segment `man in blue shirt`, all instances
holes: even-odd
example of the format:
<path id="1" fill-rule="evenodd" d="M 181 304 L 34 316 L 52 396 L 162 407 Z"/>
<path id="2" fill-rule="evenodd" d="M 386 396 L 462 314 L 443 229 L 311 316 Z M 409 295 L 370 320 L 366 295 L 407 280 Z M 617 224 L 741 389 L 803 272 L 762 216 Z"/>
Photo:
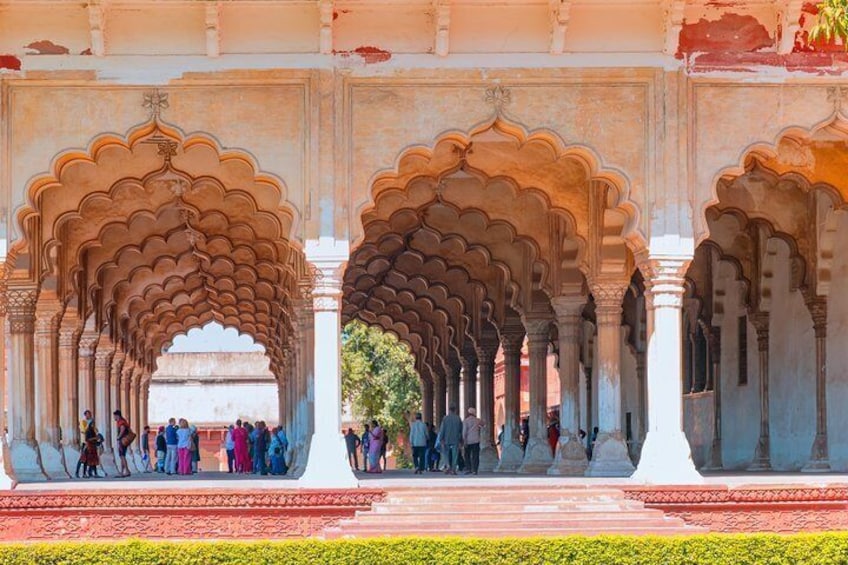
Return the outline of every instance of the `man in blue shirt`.
<path id="1" fill-rule="evenodd" d="M 177 460 L 177 446 L 178 442 L 177 435 L 177 428 L 175 418 L 170 418 L 168 424 L 165 429 L 166 448 L 165 469 L 168 475 L 176 474 Z"/>

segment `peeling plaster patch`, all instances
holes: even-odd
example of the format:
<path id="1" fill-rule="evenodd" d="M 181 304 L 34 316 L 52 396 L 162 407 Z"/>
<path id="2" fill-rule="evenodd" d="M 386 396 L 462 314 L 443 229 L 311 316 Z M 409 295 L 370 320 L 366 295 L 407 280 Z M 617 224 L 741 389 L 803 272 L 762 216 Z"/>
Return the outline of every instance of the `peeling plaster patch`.
<path id="1" fill-rule="evenodd" d="M 809 29 L 804 29 L 808 16 L 813 24 L 818 14 L 818 7 L 816 2 L 805 2 L 802 6 L 802 12 L 799 21 L 800 30 L 795 35 L 793 49 L 793 53 L 816 52 L 839 53 L 844 51 L 844 47 L 833 40 L 830 42 L 826 42 L 820 39 L 811 43 L 809 39 Z"/>
<path id="2" fill-rule="evenodd" d="M 351 51 L 335 51 L 334 53 L 345 57 L 349 57 L 356 55 L 360 57 L 365 64 L 381 63 L 390 60 L 392 56 L 391 52 L 372 46 L 361 46 Z"/>
<path id="3" fill-rule="evenodd" d="M 79 53 L 81 54 L 79 55 L 92 55 L 92 53 L 91 48 L 87 48 Z"/>
<path id="4" fill-rule="evenodd" d="M 774 40 L 769 34 L 769 30 L 754 17 L 749 15 L 742 16 L 730 13 L 724 13 L 719 20 L 707 20 L 702 18 L 696 23 L 684 23 L 680 33 L 678 59 L 685 53 L 706 52 L 751 52 L 774 46 Z"/>
<path id="5" fill-rule="evenodd" d="M 799 72 L 819 75 L 840 76 L 848 73 L 848 54 L 843 52 L 835 53 L 818 53 L 814 52 L 794 53 L 783 55 L 772 52 L 740 53 L 725 52 L 721 53 L 707 53 L 692 55 L 687 61 L 687 70 L 692 73 L 701 73 L 717 71 L 749 72 L 753 73 L 758 72 L 758 68 L 767 67 L 782 68 L 790 72 Z"/>
<path id="6" fill-rule="evenodd" d="M 0 70 L 5 69 L 13 70 L 17 71 L 21 69 L 21 60 L 17 57 L 13 55 L 0 55 Z"/>
<path id="7" fill-rule="evenodd" d="M 40 40 L 25 46 L 26 48 L 35 51 L 29 54 L 48 55 L 56 55 L 69 54 L 69 48 L 56 44 L 49 40 Z"/>

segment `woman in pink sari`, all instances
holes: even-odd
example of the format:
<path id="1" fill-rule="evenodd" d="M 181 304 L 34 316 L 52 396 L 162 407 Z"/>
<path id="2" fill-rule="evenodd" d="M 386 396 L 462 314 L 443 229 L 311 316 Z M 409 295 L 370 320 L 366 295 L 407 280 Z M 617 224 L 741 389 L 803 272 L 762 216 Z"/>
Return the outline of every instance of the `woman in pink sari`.
<path id="1" fill-rule="evenodd" d="M 232 439 L 234 443 L 235 461 L 235 473 L 249 473 L 252 469 L 252 465 L 250 460 L 248 444 L 248 431 L 242 426 L 242 422 L 240 419 L 235 422 L 235 427 L 232 432 Z"/>
<path id="2" fill-rule="evenodd" d="M 372 420 L 372 424 L 370 432 L 370 440 L 368 456 L 368 468 L 367 472 L 372 473 L 382 473 L 382 469 L 380 466 L 380 461 L 381 447 L 384 441 L 384 433 L 381 427 L 376 420 Z"/>

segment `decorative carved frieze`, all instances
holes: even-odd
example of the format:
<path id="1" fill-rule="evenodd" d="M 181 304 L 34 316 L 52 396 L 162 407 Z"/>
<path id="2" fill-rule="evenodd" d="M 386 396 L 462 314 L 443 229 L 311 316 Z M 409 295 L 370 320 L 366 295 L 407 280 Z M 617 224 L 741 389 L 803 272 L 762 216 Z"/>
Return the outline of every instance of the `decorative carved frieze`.
<path id="1" fill-rule="evenodd" d="M 18 287 L 16 286 L 7 288 L 7 312 L 11 334 L 28 333 L 33 333 L 35 324 L 35 312 L 38 295 L 38 289 L 33 287 Z"/>

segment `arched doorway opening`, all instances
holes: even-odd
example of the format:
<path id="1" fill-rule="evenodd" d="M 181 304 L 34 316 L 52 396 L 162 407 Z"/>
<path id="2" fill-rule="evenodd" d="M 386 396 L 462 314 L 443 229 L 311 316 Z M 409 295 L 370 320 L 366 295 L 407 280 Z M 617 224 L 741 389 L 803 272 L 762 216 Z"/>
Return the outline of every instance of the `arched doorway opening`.
<path id="1" fill-rule="evenodd" d="M 368 455 L 364 447 L 369 441 L 362 437 L 371 432 L 365 428 L 376 419 L 384 435 L 383 446 L 388 448 L 385 462 L 380 462 L 380 468 L 411 468 L 411 450 L 408 439 L 410 426 L 421 404 L 419 380 L 408 344 L 399 341 L 397 335 L 378 326 L 369 326 L 357 320 L 348 322 L 342 330 L 342 366 L 343 428 L 348 434 L 352 430 L 357 437 L 362 439 L 362 448 L 356 455 L 357 468 L 365 469 Z"/>
<path id="2" fill-rule="evenodd" d="M 264 347 L 281 397 L 279 416 L 297 429 L 300 450 L 309 438 L 305 416 L 306 404 L 292 392 L 304 379 L 304 336 L 300 329 L 306 310 L 297 308 L 312 282 L 301 247 L 294 237 L 299 213 L 287 203 L 285 186 L 278 180 L 262 173 L 247 152 L 223 151 L 209 135 L 185 135 L 155 116 L 123 138 L 108 134 L 94 140 L 87 150 L 66 152 L 55 159 L 52 172 L 31 182 L 28 205 L 17 212 L 21 238 L 11 247 L 5 289 L 9 302 L 10 340 L 9 427 L 12 470 L 18 481 L 68 477 L 68 462 L 79 458 L 79 416 L 85 408 L 95 411 L 95 424 L 105 437 L 104 460 L 111 466 L 115 447 L 110 415 L 118 408 L 128 416 L 134 428 L 142 430 L 147 414 L 147 393 L 160 354 L 176 336 L 214 321 L 248 335 Z M 138 442 L 128 447 L 131 455 L 139 450 Z"/>
<path id="3" fill-rule="evenodd" d="M 157 358 L 157 370 L 152 374 L 147 402 L 148 415 L 147 420 L 151 428 L 150 445 L 155 445 L 158 426 L 166 426 L 171 418 L 185 418 L 196 430 L 199 440 L 200 472 L 233 472 L 226 450 L 227 433 L 238 419 L 251 423 L 263 421 L 272 429 L 280 425 L 281 407 L 276 379 L 271 371 L 265 349 L 246 335 L 241 335 L 233 328 L 225 328 L 213 321 L 200 328 L 195 328 L 183 335 L 176 336 L 171 345 Z M 154 446 L 149 455 L 158 459 L 158 450 Z"/>
<path id="4" fill-rule="evenodd" d="M 526 473 L 582 474 L 625 475 L 634 470 L 623 434 L 625 423 L 621 407 L 622 305 L 635 268 L 634 252 L 643 247 L 635 226 L 635 208 L 625 199 L 625 182 L 611 171 L 602 171 L 590 150 L 564 146 L 553 134 L 525 132 L 500 116 L 466 136 L 453 134 L 442 136 L 432 148 L 410 150 L 399 157 L 396 170 L 377 176 L 371 187 L 372 202 L 361 211 L 362 230 L 345 272 L 343 317 L 360 319 L 395 333 L 410 346 L 422 384 L 423 412 L 437 424 L 452 405 L 464 415 L 470 407 L 478 408 L 486 428 L 481 443 L 481 470 Z M 599 434 L 592 466 L 587 464 L 584 444 L 579 440 L 581 361 L 598 356 L 604 361 L 596 365 Z M 495 449 L 495 357 L 501 349 L 504 362 L 504 433 L 500 455 Z M 529 432 L 524 450 L 519 439 L 521 362 L 525 340 L 528 378 Z M 597 322 L 599 355 L 580 355 L 582 318 L 589 302 Z M 556 352 L 559 357 L 560 398 L 549 404 L 547 389 L 548 358 Z M 564 434 L 553 453 L 547 437 L 550 406 L 557 407 Z"/>
<path id="5" fill-rule="evenodd" d="M 746 153 L 740 166 L 729 170 L 718 180 L 713 200 L 705 211 L 707 231 L 687 275 L 692 293 L 689 305 L 690 341 L 703 341 L 704 354 L 695 353 L 688 371 L 693 394 L 704 393 L 711 397 L 700 419 L 711 426 L 710 433 L 701 435 L 696 451 L 701 451 L 704 468 L 819 472 L 846 468 L 844 417 L 840 411 L 827 408 L 846 402 L 840 368 L 844 363 L 840 333 L 848 319 L 845 302 L 837 290 L 848 258 L 839 241 L 848 235 L 845 210 L 846 196 L 842 173 L 848 151 L 843 118 L 838 114 L 827 123 L 808 132 L 790 131 L 773 145 L 758 145 Z"/>

